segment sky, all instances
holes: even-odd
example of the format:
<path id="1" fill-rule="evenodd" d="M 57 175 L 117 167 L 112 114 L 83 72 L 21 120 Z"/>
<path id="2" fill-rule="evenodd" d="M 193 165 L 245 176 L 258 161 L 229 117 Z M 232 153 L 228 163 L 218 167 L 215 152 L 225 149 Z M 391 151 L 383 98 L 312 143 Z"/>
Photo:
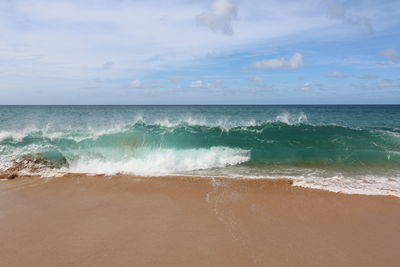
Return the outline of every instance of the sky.
<path id="1" fill-rule="evenodd" d="M 351 1 L 331 0 L 136 0 L 0 0 L 0 104 L 255 104 L 400 104 L 400 0 L 355 0 Z"/>

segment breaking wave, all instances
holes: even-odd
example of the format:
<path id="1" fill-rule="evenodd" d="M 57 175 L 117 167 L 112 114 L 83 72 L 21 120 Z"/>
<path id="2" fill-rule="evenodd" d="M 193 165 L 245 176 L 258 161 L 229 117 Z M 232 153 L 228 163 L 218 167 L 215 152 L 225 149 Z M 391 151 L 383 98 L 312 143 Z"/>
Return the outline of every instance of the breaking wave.
<path id="1" fill-rule="evenodd" d="M 148 121 L 139 115 L 134 121 L 102 128 L 79 127 L 73 128 L 63 127 L 54 129 L 50 126 L 39 128 L 33 127 L 18 131 L 0 131 L 0 172 L 3 176 L 18 175 L 32 175 L 53 176 L 68 173 L 113 174 L 131 174 L 148 176 L 157 175 L 196 175 L 238 177 L 287 177 L 293 179 L 295 185 L 345 192 L 365 192 L 396 195 L 400 192 L 400 185 L 397 181 L 400 173 L 400 130 L 393 128 L 363 127 L 359 128 L 335 124 L 311 124 L 304 113 L 292 114 L 285 112 L 270 120 L 261 121 L 256 119 L 240 120 L 221 119 L 209 120 L 189 117 L 177 120 L 164 119 Z M 363 169 L 368 169 L 363 177 L 351 180 L 355 173 L 362 173 Z M 383 173 L 374 172 L 383 169 L 390 171 Z M 342 171 L 347 169 L 351 170 L 347 174 Z M 322 172 L 315 175 L 316 169 Z"/>

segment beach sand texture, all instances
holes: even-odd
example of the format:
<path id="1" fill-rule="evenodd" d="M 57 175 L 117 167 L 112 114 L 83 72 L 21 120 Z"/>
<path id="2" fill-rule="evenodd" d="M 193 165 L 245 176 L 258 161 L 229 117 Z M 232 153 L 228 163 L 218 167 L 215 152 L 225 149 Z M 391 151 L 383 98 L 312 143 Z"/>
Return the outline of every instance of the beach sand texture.
<path id="1" fill-rule="evenodd" d="M 127 176 L 101 177 L 74 176 L 58 178 L 21 178 L 0 182 L 0 266 L 7 266 L 400 266 L 400 198 L 384 196 L 350 195 L 293 187 L 288 180 L 246 180 L 170 177 L 148 178 Z"/>

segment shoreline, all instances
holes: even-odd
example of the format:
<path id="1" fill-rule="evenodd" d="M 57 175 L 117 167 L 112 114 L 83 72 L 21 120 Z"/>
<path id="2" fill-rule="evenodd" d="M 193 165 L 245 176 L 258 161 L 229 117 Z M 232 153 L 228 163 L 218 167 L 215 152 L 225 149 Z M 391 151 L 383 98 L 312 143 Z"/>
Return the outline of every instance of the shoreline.
<path id="1" fill-rule="evenodd" d="M 147 176 L 145 175 L 123 174 L 114 174 L 110 175 L 106 174 L 78 173 L 68 173 L 56 175 L 45 176 L 41 174 L 34 174 L 22 175 L 12 172 L 4 172 L 0 174 L 0 182 L 11 181 L 17 179 L 49 179 L 72 178 L 86 178 L 84 177 L 92 178 L 94 177 L 108 179 L 128 178 L 135 177 L 138 179 L 189 179 L 194 181 L 199 179 L 202 180 L 218 180 L 225 181 L 223 180 L 248 181 L 264 181 L 267 183 L 272 183 L 286 181 L 291 187 L 302 188 L 308 190 L 315 190 L 333 193 L 349 195 L 374 196 L 383 196 L 400 198 L 400 195 L 393 193 L 372 192 L 362 191 L 366 189 L 346 189 L 341 188 L 335 189 L 330 189 L 326 185 L 324 189 L 323 186 L 317 184 L 313 185 L 305 185 L 304 183 L 296 181 L 296 179 L 292 177 L 250 177 L 240 176 L 236 177 L 226 176 L 214 176 L 192 175 L 151 175 Z"/>
<path id="2" fill-rule="evenodd" d="M 383 265 L 396 266 L 400 261 L 398 250 L 400 243 L 400 198 L 392 196 L 352 195 L 292 186 L 290 180 L 245 179 L 169 177 L 143 177 L 124 175 L 115 177 L 71 175 L 67 177 L 47 178 L 22 177 L 1 182 L 0 187 L 0 256 L 5 266 L 67 266 L 162 265 L 166 266 L 181 265 L 192 266 L 196 265 L 263 266 L 267 265 L 292 266 L 336 266 L 340 265 L 365 266 Z"/>

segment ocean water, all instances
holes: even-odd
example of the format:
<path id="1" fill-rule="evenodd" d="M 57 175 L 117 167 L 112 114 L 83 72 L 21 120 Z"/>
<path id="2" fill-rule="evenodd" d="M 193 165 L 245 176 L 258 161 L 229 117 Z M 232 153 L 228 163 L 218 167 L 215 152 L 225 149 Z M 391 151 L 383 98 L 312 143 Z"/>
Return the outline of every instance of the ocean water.
<path id="1" fill-rule="evenodd" d="M 67 173 L 107 174 L 130 174 L 147 176 L 160 175 L 178 175 L 241 178 L 292 178 L 295 185 L 347 193 L 378 194 L 400 196 L 400 105 L 349 106 L 323 106 L 0 106 L 0 175 L 13 172 L 22 175 L 58 176 Z"/>

